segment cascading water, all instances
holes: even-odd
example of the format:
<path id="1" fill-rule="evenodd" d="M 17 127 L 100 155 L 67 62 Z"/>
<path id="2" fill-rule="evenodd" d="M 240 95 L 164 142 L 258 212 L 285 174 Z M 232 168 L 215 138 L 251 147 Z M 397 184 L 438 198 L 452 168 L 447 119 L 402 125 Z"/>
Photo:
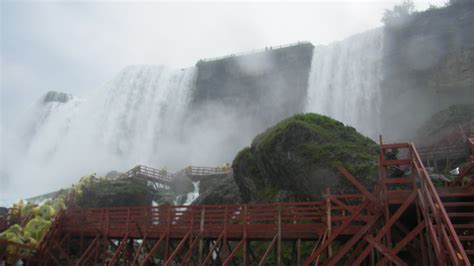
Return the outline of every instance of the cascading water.
<path id="1" fill-rule="evenodd" d="M 79 99 L 68 95 L 55 93 L 49 94 L 30 111 L 31 117 L 27 118 L 19 130 L 10 131 L 5 154 L 5 162 L 0 170 L 0 205 L 17 198 L 33 196 L 69 186 L 81 176 L 95 171 L 100 175 L 112 170 L 125 171 L 138 164 L 142 164 L 157 167 L 165 166 L 174 171 L 191 164 L 204 165 L 217 165 L 231 160 L 237 151 L 249 143 L 254 136 L 262 130 L 263 125 L 245 124 L 246 119 L 237 113 L 226 112 L 219 104 L 205 109 L 212 114 L 211 120 L 206 114 L 186 117 L 196 111 L 188 109 L 197 71 L 195 67 L 182 70 L 175 70 L 160 66 L 132 66 L 126 68 L 113 80 L 92 95 Z M 382 28 L 358 35 L 332 45 L 316 47 L 313 56 L 309 84 L 306 111 L 325 114 L 357 128 L 361 132 L 373 138 L 379 133 L 380 88 L 383 40 Z"/>
<path id="2" fill-rule="evenodd" d="M 193 184 L 193 191 L 190 192 L 186 194 L 177 195 L 173 202 L 175 206 L 176 205 L 183 205 L 188 206 L 186 205 L 191 205 L 193 201 L 197 199 L 199 196 L 199 187 L 200 181 L 194 181 Z"/>
<path id="3" fill-rule="evenodd" d="M 199 186 L 200 182 L 198 181 L 194 181 L 193 184 L 194 190 L 192 192 L 188 193 L 186 200 L 184 203 L 184 205 L 189 205 L 195 200 L 199 197 Z"/>
<path id="4" fill-rule="evenodd" d="M 165 165 L 169 167 L 182 167 L 182 165 L 172 165 L 177 163 L 176 156 L 184 157 L 185 153 L 173 151 L 182 149 L 184 145 L 181 140 L 182 123 L 194 81 L 196 69 L 173 70 L 162 66 L 131 66 L 123 70 L 119 75 L 100 90 L 82 100 L 75 98 L 64 98 L 38 102 L 29 113 L 34 115 L 25 119 L 23 125 L 10 134 L 7 151 L 11 155 L 2 171 L 8 182 L 2 189 L 2 202 L 6 199 L 31 196 L 68 186 L 82 175 L 95 171 L 103 174 L 112 169 L 123 171 L 137 164 L 158 165 Z"/>
<path id="5" fill-rule="evenodd" d="M 319 46 L 314 49 L 310 75 L 306 111 L 324 114 L 354 127 L 364 134 L 372 138 L 376 138 L 380 131 L 380 117 L 381 99 L 380 82 L 382 78 L 383 34 L 383 29 L 377 29 L 356 35 L 342 41 L 325 46 Z"/>

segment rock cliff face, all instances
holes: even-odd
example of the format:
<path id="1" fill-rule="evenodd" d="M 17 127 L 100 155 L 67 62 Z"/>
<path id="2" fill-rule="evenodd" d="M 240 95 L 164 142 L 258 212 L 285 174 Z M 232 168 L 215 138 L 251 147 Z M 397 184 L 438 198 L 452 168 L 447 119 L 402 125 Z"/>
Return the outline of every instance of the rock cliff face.
<path id="1" fill-rule="evenodd" d="M 337 166 L 344 166 L 355 176 L 359 177 L 361 182 L 368 184 L 376 177 L 376 164 L 378 148 L 374 142 L 358 133 L 354 128 L 345 126 L 341 123 L 328 117 L 315 114 L 304 114 L 291 117 L 268 129 L 254 139 L 250 147 L 243 149 L 233 161 L 234 177 L 244 202 L 299 201 L 315 200 L 320 198 L 322 191 L 327 187 L 331 187 L 334 193 L 351 190 L 344 179 L 339 177 Z"/>
<path id="2" fill-rule="evenodd" d="M 453 105 L 435 114 L 429 119 L 418 129 L 416 143 L 418 146 L 425 147 L 430 147 L 451 146 L 463 148 L 467 148 L 466 143 L 466 138 L 474 137 L 474 104 L 460 104 L 456 105 Z"/>
<path id="3" fill-rule="evenodd" d="M 382 82 L 383 104 L 382 114 L 383 120 L 384 135 L 390 138 L 409 138 L 414 137 L 420 123 L 427 121 L 433 114 L 454 104 L 469 103 L 474 103 L 474 26 L 474 3 L 457 4 L 412 15 L 410 19 L 398 27 L 385 27 L 384 59 L 384 78 Z M 397 132 L 398 136 L 393 136 L 392 132 Z"/>
<path id="4" fill-rule="evenodd" d="M 224 175 L 216 175 L 205 177 L 200 178 L 200 186 L 202 189 L 200 192 L 200 196 L 192 204 L 234 204 L 242 202 L 238 188 L 232 174 L 226 174 Z"/>
<path id="5" fill-rule="evenodd" d="M 64 103 L 65 103 L 72 99 L 72 95 L 61 92 L 54 91 L 50 91 L 46 93 L 43 98 L 43 103 L 55 102 Z"/>
<path id="6" fill-rule="evenodd" d="M 271 125 L 284 118 L 296 113 L 303 111 L 307 93 L 309 73 L 311 68 L 311 62 L 314 46 L 310 43 L 302 43 L 282 48 L 268 48 L 264 51 L 247 55 L 229 57 L 212 61 L 201 61 L 196 64 L 197 68 L 196 83 L 192 98 L 192 111 L 212 108 L 217 106 L 222 113 L 238 114 L 240 116 L 252 116 L 255 124 Z"/>

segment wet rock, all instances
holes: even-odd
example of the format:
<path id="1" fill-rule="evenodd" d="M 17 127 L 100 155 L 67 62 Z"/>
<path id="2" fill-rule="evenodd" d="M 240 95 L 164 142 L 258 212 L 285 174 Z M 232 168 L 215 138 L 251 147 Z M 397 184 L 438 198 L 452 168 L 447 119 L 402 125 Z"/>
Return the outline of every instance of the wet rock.
<path id="1" fill-rule="evenodd" d="M 372 140 L 359 134 L 356 130 L 328 117 L 315 114 L 300 114 L 287 119 L 268 129 L 254 139 L 250 147 L 243 149 L 236 157 L 233 162 L 234 178 L 244 202 L 302 201 L 315 200 L 319 199 L 323 190 L 327 187 L 331 187 L 335 193 L 349 191 L 353 189 L 344 178 L 340 177 L 337 167 L 344 166 L 355 176 L 359 177 L 359 181 L 370 187 L 371 181 L 375 179 L 378 147 Z"/>

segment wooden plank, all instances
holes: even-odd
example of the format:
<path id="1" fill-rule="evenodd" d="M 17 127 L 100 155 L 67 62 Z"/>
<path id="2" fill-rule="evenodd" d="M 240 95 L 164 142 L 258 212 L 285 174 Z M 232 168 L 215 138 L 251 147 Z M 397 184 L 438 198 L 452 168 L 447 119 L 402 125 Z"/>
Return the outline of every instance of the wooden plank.
<path id="1" fill-rule="evenodd" d="M 363 210 L 369 205 L 369 201 L 367 199 L 362 205 L 358 206 L 358 207 L 352 214 L 349 219 L 345 221 L 339 226 L 334 230 L 332 236 L 328 237 L 316 250 L 310 257 L 308 257 L 304 263 L 305 266 L 309 266 L 322 252 L 325 249 L 341 234 L 344 229 L 348 227 L 351 222 L 356 218 L 361 215 L 362 210 Z"/>
<path id="2" fill-rule="evenodd" d="M 395 143 L 393 144 L 384 144 L 380 145 L 380 148 L 384 150 L 387 149 L 392 149 L 409 148 L 410 146 L 410 144 L 408 143 Z"/>
<path id="3" fill-rule="evenodd" d="M 377 234 L 375 238 L 375 241 L 380 241 L 383 237 L 390 229 L 391 227 L 399 218 L 411 204 L 413 202 L 417 195 L 415 191 L 413 191 L 413 192 L 410 196 L 397 210 L 390 218 L 382 228 Z M 370 243 L 369 245 L 359 256 L 354 263 L 354 264 L 358 265 L 362 263 L 362 262 L 371 251 L 372 250 L 374 246 Z"/>
<path id="4" fill-rule="evenodd" d="M 347 253 L 367 232 L 378 220 L 380 218 L 381 214 L 379 213 L 375 218 L 371 220 L 365 225 L 348 241 L 341 247 L 335 255 L 329 258 L 325 265 L 336 265 L 343 256 L 347 254 Z"/>
<path id="5" fill-rule="evenodd" d="M 382 181 L 385 184 L 408 184 L 413 183 L 414 179 L 415 178 L 407 177 L 405 178 L 383 178 Z"/>
<path id="6" fill-rule="evenodd" d="M 410 242 L 419 234 L 420 234 L 425 227 L 425 223 L 419 223 L 415 228 L 406 235 L 403 239 L 399 241 L 391 251 L 394 254 L 396 254 Z M 388 259 L 388 258 L 385 257 L 377 263 L 377 266 L 381 266 L 385 265 Z"/>
<path id="7" fill-rule="evenodd" d="M 373 203 L 379 204 L 378 203 L 378 201 L 376 197 L 371 193 L 362 185 L 347 171 L 344 167 L 338 166 L 338 169 L 343 176 L 349 181 L 365 196 Z"/>
<path id="8" fill-rule="evenodd" d="M 400 159 L 398 160 L 384 160 L 382 163 L 383 166 L 402 165 L 411 165 L 412 161 L 413 160 L 404 159 Z"/>
<path id="9" fill-rule="evenodd" d="M 366 240 L 378 250 L 387 258 L 392 262 L 399 266 L 406 266 L 407 264 L 403 261 L 395 254 L 389 249 L 383 245 L 373 237 L 371 236 L 365 236 L 365 240 Z"/>

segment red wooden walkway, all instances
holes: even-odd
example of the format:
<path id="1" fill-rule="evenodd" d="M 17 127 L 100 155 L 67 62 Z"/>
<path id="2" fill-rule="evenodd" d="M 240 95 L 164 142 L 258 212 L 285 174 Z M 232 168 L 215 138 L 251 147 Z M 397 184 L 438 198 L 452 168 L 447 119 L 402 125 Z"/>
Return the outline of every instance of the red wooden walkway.
<path id="1" fill-rule="evenodd" d="M 179 265 L 195 264 L 242 265 L 286 264 L 305 265 L 316 263 L 327 265 L 358 265 L 367 263 L 385 265 L 389 262 L 396 265 L 470 265 L 469 256 L 474 254 L 474 192 L 471 187 L 474 182 L 470 178 L 474 171 L 472 165 L 465 168 L 453 182 L 440 190 L 435 188 L 414 146 L 408 143 L 380 145 L 379 180 L 374 188 L 369 190 L 362 185 L 344 168 L 339 169 L 341 173 L 355 188 L 355 194 L 331 194 L 329 189 L 321 202 L 227 205 L 170 206 L 96 209 L 69 209 L 58 215 L 54 223 L 37 251 L 36 258 L 29 263 L 69 265 L 104 264 L 146 265 L 150 264 Z M 393 159 L 387 153 L 395 150 L 405 150 L 405 157 Z M 406 171 L 403 176 L 392 177 L 390 169 L 395 166 Z"/>

